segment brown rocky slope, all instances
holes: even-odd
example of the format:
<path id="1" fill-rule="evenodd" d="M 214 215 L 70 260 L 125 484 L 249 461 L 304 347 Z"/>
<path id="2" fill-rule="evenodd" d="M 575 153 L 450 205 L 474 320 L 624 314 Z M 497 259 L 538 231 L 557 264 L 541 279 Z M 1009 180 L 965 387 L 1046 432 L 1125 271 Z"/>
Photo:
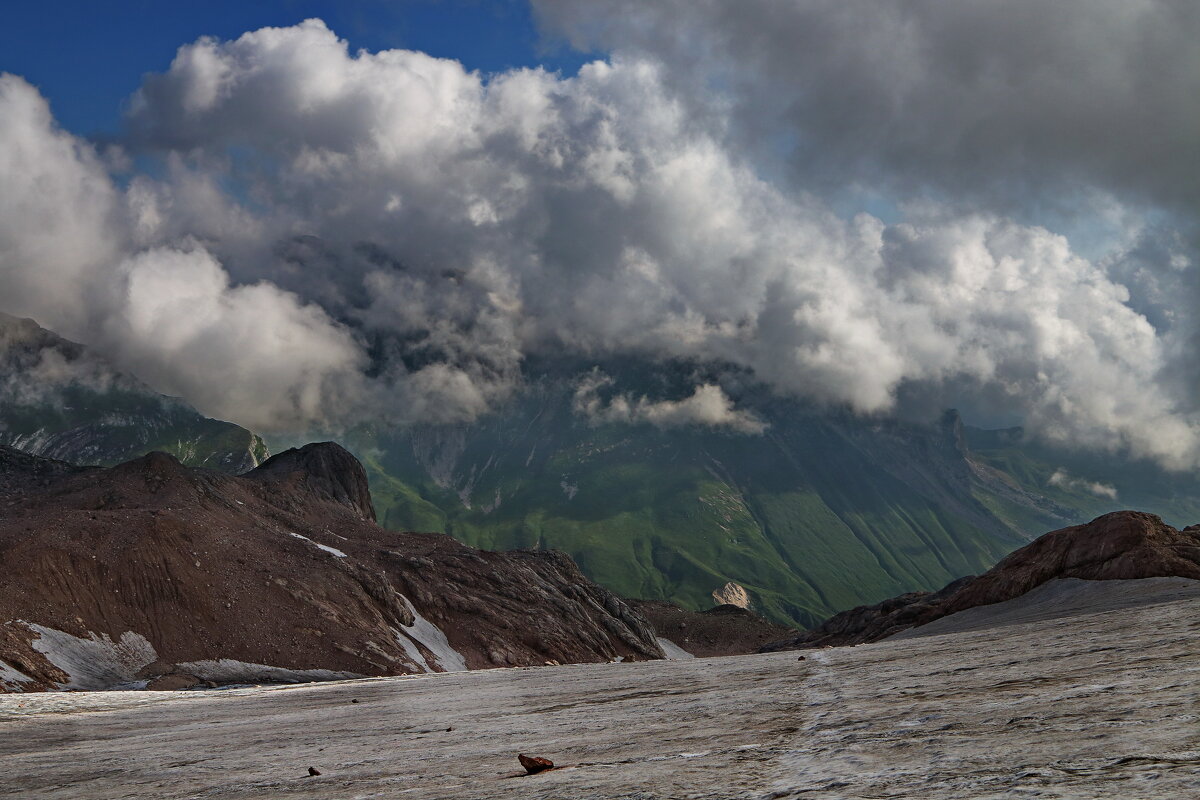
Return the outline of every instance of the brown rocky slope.
<path id="1" fill-rule="evenodd" d="M 1090 580 L 1118 580 L 1160 577 L 1180 577 L 1200 580 L 1200 524 L 1178 530 L 1164 523 L 1159 517 L 1145 512 L 1121 511 L 1103 515 L 1090 522 L 1053 531 L 1016 550 L 983 575 L 961 578 L 935 593 L 917 592 L 895 597 L 872 606 L 863 606 L 839 613 L 810 631 L 763 646 L 763 652 L 872 642 L 962 610 L 1012 600 L 1049 581 L 1062 578 Z"/>
<path id="2" fill-rule="evenodd" d="M 556 552 L 489 552 L 474 550 L 442 535 L 389 532 L 376 525 L 363 467 L 341 447 L 327 442 L 281 453 L 240 478 L 184 466 L 171 456 L 155 452 L 109 469 L 81 469 L 0 447 L 0 690 L 161 686 L 378 675 L 533 664 L 660 658 L 663 654 L 648 623 L 612 593 L 588 581 L 569 558 Z"/>

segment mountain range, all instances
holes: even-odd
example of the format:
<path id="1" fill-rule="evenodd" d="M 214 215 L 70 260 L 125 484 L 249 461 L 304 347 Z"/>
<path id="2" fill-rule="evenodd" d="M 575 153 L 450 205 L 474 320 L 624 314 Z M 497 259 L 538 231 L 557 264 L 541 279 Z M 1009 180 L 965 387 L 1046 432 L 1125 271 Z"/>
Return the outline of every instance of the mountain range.
<path id="1" fill-rule="evenodd" d="M 981 575 L 959 578 L 937 593 L 913 592 L 835 615 L 807 632 L 788 630 L 730 603 L 697 613 L 660 601 L 626 600 L 587 579 L 567 554 L 553 550 L 483 551 L 466 546 L 445 535 L 387 531 L 378 527 L 363 465 L 339 445 L 327 442 L 286 450 L 239 477 L 183 465 L 170 454 L 155 452 L 110 468 L 71 465 L 0 446 L 0 563 L 19 567 L 0 571 L 0 693 L 61 689 L 183 689 L 224 684 L 298 682 L 517 666 L 712 656 L 871 642 L 897 635 L 930 635 L 1090 612 L 1090 597 L 1128 604 L 1152 603 L 1157 590 L 1192 592 L 1200 575 L 1200 525 L 1177 530 L 1147 512 L 1119 511 L 1039 536 Z M 1101 582 L 1117 584 L 1116 594 L 1092 586 Z"/>
<path id="2" fill-rule="evenodd" d="M 36 322 L 0 313 L 0 443 L 37 455 L 83 464 L 114 465 L 152 451 L 170 452 L 186 464 L 206 467 L 236 474 L 253 468 L 270 456 L 262 438 L 240 426 L 204 417 L 183 400 L 157 393 L 135 377 L 115 368 L 88 348 L 40 327 Z"/>
<path id="3" fill-rule="evenodd" d="M 782 625 L 810 627 L 839 611 L 912 591 L 934 590 L 963 575 L 980 573 L 1042 531 L 1072 525 L 1121 507 L 1153 512 L 1179 527 L 1200 518 L 1200 480 L 1118 455 L 1083 454 L 1038 442 L 1018 428 L 987 430 L 967 425 L 954 410 L 927 424 L 801 403 L 744 385 L 730 393 L 758 424 L 747 427 L 612 420 L 588 414 L 579 402 L 581 379 L 600 368 L 633 398 L 682 398 L 696 381 L 697 366 L 569 363 L 528 364 L 531 380 L 505 406 L 468 424 L 407 426 L 363 425 L 338 437 L 364 463 L 380 525 L 392 530 L 444 532 L 471 546 L 494 550 L 553 549 L 572 555 L 586 575 L 619 595 L 704 610 L 727 583 L 744 592 L 753 610 Z M 161 395 L 78 345 L 24 320 L 0 316 L 0 441 L 31 453 L 83 464 L 113 465 L 153 450 L 170 452 L 183 463 L 239 475 L 268 457 L 265 439 L 235 424 L 208 419 L 181 400 Z M 300 443 L 297 438 L 269 438 L 274 450 Z"/>
<path id="4" fill-rule="evenodd" d="M 650 624 L 613 594 L 586 579 L 568 557 L 552 552 L 484 553 L 442 535 L 389 532 L 376 526 L 364 471 L 354 457 L 334 443 L 318 443 L 280 453 L 240 477 L 188 466 L 160 451 L 108 468 L 73 466 L 0 446 L 0 564 L 20 566 L 0 571 L 0 691 L 132 688 L 179 689 L 206 683 L 284 682 L 500 667 L 656 658 L 664 656 Z"/>
<path id="5" fill-rule="evenodd" d="M 499 549 L 537 547 L 562 549 L 577 559 L 585 573 L 624 596 L 666 600 L 697 610 L 713 603 L 713 592 L 731 582 L 747 590 L 753 609 L 780 624 L 808 627 L 837 611 L 909 591 L 935 589 L 962 575 L 979 573 L 1042 531 L 1078 523 L 1127 506 L 1159 514 L 1181 527 L 1200 517 L 1200 480 L 1116 456 L 1083 456 L 1037 443 L 1018 428 L 987 430 L 967 426 L 954 410 L 927 424 L 859 415 L 751 393 L 740 400 L 765 424 L 761 434 L 694 425 L 676 427 L 591 421 L 579 414 L 569 373 L 548 374 L 504 411 L 471 424 L 358 432 L 347 439 L 367 467 L 381 522 L 389 528 L 444 531 L 474 546 Z"/>

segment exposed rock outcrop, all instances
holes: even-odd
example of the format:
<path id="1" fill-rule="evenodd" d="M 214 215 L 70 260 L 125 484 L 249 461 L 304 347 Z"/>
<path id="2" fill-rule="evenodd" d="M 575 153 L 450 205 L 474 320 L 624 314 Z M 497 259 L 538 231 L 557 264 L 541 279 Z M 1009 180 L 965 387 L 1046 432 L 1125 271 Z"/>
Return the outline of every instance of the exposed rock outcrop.
<path id="1" fill-rule="evenodd" d="M 338 446 L 325 443 L 288 451 L 241 478 L 184 466 L 172 456 L 157 452 L 110 469 L 81 469 L 0 449 L 0 573 L 0 687 L 15 690 L 213 683 L 285 681 L 521 665 L 662 657 L 651 625 L 616 596 L 586 579 L 567 556 L 552 552 L 488 552 L 471 549 L 443 535 L 388 532 L 375 525 L 361 465 Z"/>
<path id="2" fill-rule="evenodd" d="M 257 468 L 245 474 L 245 478 L 297 484 L 313 495 L 350 507 L 363 519 L 375 521 L 376 517 L 370 494 L 366 472 L 358 460 L 338 444 L 330 442 L 308 444 L 300 448 L 293 448 L 271 457 Z"/>
<path id="3" fill-rule="evenodd" d="M 711 595 L 716 605 L 730 605 L 745 609 L 749 609 L 751 605 L 750 595 L 746 589 L 737 583 L 727 582 L 724 586 L 713 591 Z"/>
<path id="4" fill-rule="evenodd" d="M 1166 524 L 1156 515 L 1141 512 L 1123 511 L 1104 515 L 1084 525 L 1073 526 L 1046 534 L 1000 561 L 994 568 L 966 585 L 946 602 L 946 613 L 1012 599 L 1049 580 L 1056 578 L 1077 578 L 1089 580 L 1131 579 L 1151 577 L 1180 577 L 1200 579 L 1200 530 L 1193 526 L 1180 531 Z"/>
<path id="5" fill-rule="evenodd" d="M 1090 522 L 1050 532 L 1010 554 L 985 574 L 958 579 L 936 593 L 911 593 L 839 613 L 812 630 L 765 646 L 762 651 L 768 651 L 872 642 L 962 610 L 1012 600 L 1053 579 L 1070 578 L 1088 580 L 1122 580 L 1159 577 L 1180 577 L 1200 580 L 1200 525 L 1176 530 L 1151 513 L 1122 511 L 1103 515 Z"/>
<path id="6" fill-rule="evenodd" d="M 0 498 L 7 498 L 8 502 L 13 503 L 17 495 L 44 489 L 52 482 L 64 476 L 80 472 L 85 469 L 57 460 L 35 456 L 5 445 L 0 445 Z"/>

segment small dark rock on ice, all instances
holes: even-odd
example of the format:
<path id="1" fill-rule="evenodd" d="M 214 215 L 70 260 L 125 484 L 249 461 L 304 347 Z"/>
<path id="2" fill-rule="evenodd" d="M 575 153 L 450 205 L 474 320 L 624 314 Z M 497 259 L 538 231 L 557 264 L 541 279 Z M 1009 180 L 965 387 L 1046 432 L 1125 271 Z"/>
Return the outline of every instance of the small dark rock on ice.
<path id="1" fill-rule="evenodd" d="M 526 770 L 528 774 L 535 774 L 539 772 L 553 768 L 555 764 L 550 760 L 545 758 L 532 756 L 527 756 L 523 754 L 519 754 L 518 759 L 521 764 Z"/>

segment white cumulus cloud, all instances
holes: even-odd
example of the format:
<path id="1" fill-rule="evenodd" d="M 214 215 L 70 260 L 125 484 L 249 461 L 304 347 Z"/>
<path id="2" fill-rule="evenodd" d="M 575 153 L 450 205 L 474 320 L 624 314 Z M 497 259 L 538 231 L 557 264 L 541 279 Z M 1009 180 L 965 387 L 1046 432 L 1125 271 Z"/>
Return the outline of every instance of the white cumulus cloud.
<path id="1" fill-rule="evenodd" d="M 261 428 L 360 420 L 365 413 L 394 421 L 463 422 L 496 407 L 520 389 L 531 357 L 674 359 L 735 368 L 774 393 L 885 413 L 907 392 L 935 404 L 1000 406 L 1041 437 L 1147 457 L 1180 469 L 1200 462 L 1200 422 L 1187 368 L 1193 311 L 1162 287 L 1189 284 L 1186 277 L 1148 292 L 1159 255 L 1128 240 L 1120 257 L 1087 257 L 1064 234 L 1031 223 L 1007 204 L 956 203 L 954 182 L 940 183 L 934 200 L 899 197 L 895 216 L 853 213 L 812 174 L 775 170 L 800 122 L 763 117 L 765 149 L 745 127 L 758 100 L 742 82 L 741 26 L 714 33 L 712 4 L 677 15 L 705 43 L 705 95 L 682 78 L 682 57 L 659 39 L 660 11 L 627 9 L 639 35 L 570 76 L 523 68 L 484 77 L 452 61 L 408 51 L 355 52 L 318 20 L 184 45 L 166 72 L 147 77 L 131 104 L 123 148 L 160 165 L 116 183 L 87 144 L 55 128 L 40 96 L 17 77 L 0 83 L 0 179 L 7 188 L 0 226 L 0 286 L 9 308 L 99 346 L 122 365 L 213 413 Z M 763 424 L 706 378 L 678 397 L 583 394 L 581 414 L 665 425 L 692 422 L 754 433 Z M 582 7 L 565 2 L 542 9 L 550 23 L 577 32 Z M 936 74 L 907 70 L 911 97 L 935 98 Z M 871 53 L 856 44 L 848 50 L 824 49 L 868 71 Z M 766 48 L 763 63 L 745 61 L 773 86 L 777 67 Z M 900 175 L 879 160 L 869 175 Z M 1173 254 L 1176 275 L 1195 269 Z M 880 178 L 890 189 L 917 184 Z M 1110 192 L 1124 185 L 1096 178 Z"/>
<path id="2" fill-rule="evenodd" d="M 1117 500 L 1117 489 L 1111 485 L 1072 476 L 1065 469 L 1058 468 L 1047 481 L 1048 485 L 1069 490 L 1078 490 L 1085 491 L 1096 496 L 1113 500 Z"/>
<path id="3" fill-rule="evenodd" d="M 600 396 L 599 391 L 614 384 L 615 380 L 597 370 L 578 379 L 573 400 L 574 410 L 594 424 L 613 423 L 646 423 L 664 428 L 698 425 L 725 429 L 744 434 L 761 434 L 768 426 L 753 413 L 737 409 L 721 387 L 715 384 L 707 383 L 696 386 L 691 395 L 677 400 L 653 400 L 645 396 L 635 398 L 627 394 L 616 394 L 606 400 Z"/>

